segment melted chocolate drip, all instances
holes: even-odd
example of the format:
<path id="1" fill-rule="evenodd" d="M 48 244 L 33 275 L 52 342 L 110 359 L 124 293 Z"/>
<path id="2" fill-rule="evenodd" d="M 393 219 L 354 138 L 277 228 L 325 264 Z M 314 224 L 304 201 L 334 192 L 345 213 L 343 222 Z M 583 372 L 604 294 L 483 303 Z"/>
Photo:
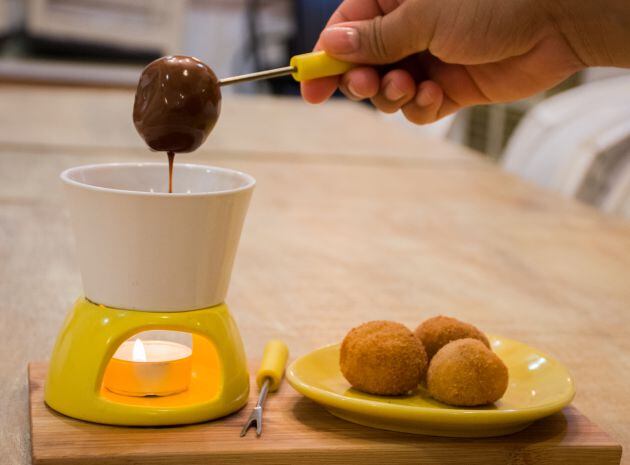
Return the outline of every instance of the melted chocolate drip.
<path id="1" fill-rule="evenodd" d="M 151 149 L 158 151 L 168 152 L 169 162 L 169 192 L 172 192 L 172 177 L 173 161 L 175 153 L 193 152 L 204 142 L 216 123 L 220 112 L 221 96 L 218 78 L 207 65 L 192 57 L 182 56 L 167 56 L 151 62 L 142 72 L 136 92 L 133 113 L 133 118 L 136 129 Z"/>
<path id="2" fill-rule="evenodd" d="M 168 192 L 172 194 L 172 188 L 173 172 L 173 168 L 175 153 L 171 151 L 167 152 L 167 153 L 169 168 L 169 183 Z"/>
<path id="3" fill-rule="evenodd" d="M 145 68 L 141 75 L 135 97 L 133 116 L 136 129 L 152 149 L 158 151 L 171 151 L 177 153 L 194 151 L 203 143 L 215 125 L 219 116 L 221 97 L 218 79 L 209 67 L 195 58 L 183 56 L 167 56 L 154 61 Z"/>

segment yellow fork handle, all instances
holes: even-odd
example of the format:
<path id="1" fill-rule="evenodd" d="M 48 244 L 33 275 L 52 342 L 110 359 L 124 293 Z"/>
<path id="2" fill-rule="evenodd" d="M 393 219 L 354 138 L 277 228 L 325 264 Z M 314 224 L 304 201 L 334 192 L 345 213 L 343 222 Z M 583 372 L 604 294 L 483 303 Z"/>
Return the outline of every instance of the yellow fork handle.
<path id="1" fill-rule="evenodd" d="M 290 59 L 290 65 L 296 69 L 292 74 L 293 78 L 299 82 L 318 78 L 343 74 L 356 66 L 356 64 L 341 61 L 331 57 L 322 51 L 317 51 L 294 56 Z"/>
<path id="2" fill-rule="evenodd" d="M 261 366 L 257 373 L 256 380 L 259 390 L 267 377 L 271 380 L 268 391 L 275 392 L 279 387 L 284 374 L 285 367 L 288 357 L 288 348 L 286 344 L 279 340 L 271 340 L 266 345 L 264 349 Z"/>

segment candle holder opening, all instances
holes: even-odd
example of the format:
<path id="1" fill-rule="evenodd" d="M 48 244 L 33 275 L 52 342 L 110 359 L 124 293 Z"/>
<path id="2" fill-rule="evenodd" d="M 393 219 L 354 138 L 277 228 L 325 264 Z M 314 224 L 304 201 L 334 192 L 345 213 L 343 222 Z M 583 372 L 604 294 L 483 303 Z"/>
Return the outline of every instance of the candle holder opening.
<path id="1" fill-rule="evenodd" d="M 199 388 L 198 383 L 204 384 L 206 389 L 215 387 L 218 392 L 218 361 L 214 347 L 210 341 L 202 337 L 181 331 L 163 330 L 153 330 L 138 333 L 124 341 L 118 346 L 109 361 L 103 377 L 102 392 L 109 396 L 138 397 L 161 397 L 181 395 L 182 399 L 190 396 L 191 383 L 194 378 L 197 382 L 192 388 Z M 201 364 L 210 369 L 215 366 L 214 374 L 205 369 L 206 376 L 199 376 Z"/>

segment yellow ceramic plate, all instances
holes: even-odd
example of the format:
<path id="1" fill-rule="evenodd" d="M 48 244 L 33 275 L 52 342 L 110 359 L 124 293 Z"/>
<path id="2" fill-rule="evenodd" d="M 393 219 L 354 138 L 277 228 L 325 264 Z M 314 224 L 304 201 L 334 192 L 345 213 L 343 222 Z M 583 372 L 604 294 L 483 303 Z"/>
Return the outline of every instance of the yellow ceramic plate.
<path id="1" fill-rule="evenodd" d="M 339 367 L 339 345 L 323 347 L 294 361 L 287 370 L 287 380 L 301 394 L 321 404 L 334 415 L 349 421 L 376 428 L 427 435 L 458 437 L 485 437 L 505 435 L 522 430 L 534 421 L 557 412 L 570 403 L 575 393 L 574 382 L 566 367 L 556 360 L 525 344 L 501 337 L 490 337 L 493 349 L 508 366 L 510 377 L 509 386 L 503 398 L 493 405 L 475 408 L 459 408 L 446 405 L 432 399 L 421 386 L 413 395 L 388 397 L 367 394 L 353 389 L 341 374 Z"/>

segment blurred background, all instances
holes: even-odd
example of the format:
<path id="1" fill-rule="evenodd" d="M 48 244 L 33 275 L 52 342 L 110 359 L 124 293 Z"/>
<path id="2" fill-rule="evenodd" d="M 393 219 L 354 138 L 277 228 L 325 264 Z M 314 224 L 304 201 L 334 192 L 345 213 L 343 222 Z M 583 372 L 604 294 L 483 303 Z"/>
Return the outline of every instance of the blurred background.
<path id="1" fill-rule="evenodd" d="M 341 0 L 0 0 L 0 82 L 26 82 L 76 86 L 135 87 L 141 67 L 156 57 L 175 53 L 195 56 L 207 63 L 222 77 L 286 65 L 291 55 L 310 51 L 327 19 Z M 630 73 L 625 69 L 591 69 L 576 75 L 547 93 L 514 103 L 475 107 L 432 125 L 420 127 L 409 124 L 399 115 L 381 116 L 387 123 L 404 125 L 411 132 L 443 138 L 474 148 L 507 170 L 536 184 L 589 204 L 609 213 L 630 218 L 630 104 Z M 257 93 L 298 96 L 298 86 L 290 77 L 225 88 L 224 92 Z"/>

